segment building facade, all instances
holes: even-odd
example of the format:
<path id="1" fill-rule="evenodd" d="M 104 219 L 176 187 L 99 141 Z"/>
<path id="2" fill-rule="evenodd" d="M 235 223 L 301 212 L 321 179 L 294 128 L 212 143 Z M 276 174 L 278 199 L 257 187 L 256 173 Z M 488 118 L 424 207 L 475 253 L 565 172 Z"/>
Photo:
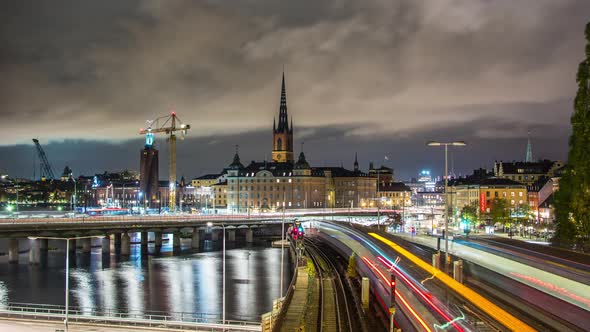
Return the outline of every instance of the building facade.
<path id="1" fill-rule="evenodd" d="M 283 73 L 281 88 L 278 125 L 274 120 L 273 126 L 272 147 L 272 161 L 252 162 L 244 167 L 236 150 L 232 163 L 224 170 L 224 178 L 214 185 L 215 201 L 226 206 L 229 211 L 236 213 L 251 213 L 289 209 L 368 207 L 375 205 L 377 179 L 364 172 L 360 171 L 356 157 L 353 170 L 348 170 L 343 167 L 311 167 L 306 159 L 305 154 L 301 151 L 297 161 L 294 160 L 293 141 L 293 123 L 288 121 L 285 78 Z"/>

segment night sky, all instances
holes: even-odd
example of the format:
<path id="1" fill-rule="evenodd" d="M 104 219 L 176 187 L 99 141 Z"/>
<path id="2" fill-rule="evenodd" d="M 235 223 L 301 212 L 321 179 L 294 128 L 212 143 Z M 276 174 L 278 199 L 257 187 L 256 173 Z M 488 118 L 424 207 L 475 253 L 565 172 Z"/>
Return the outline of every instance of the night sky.
<path id="1" fill-rule="evenodd" d="M 35 151 L 30 138 L 39 137 L 57 174 L 68 164 L 76 175 L 139 168 L 139 152 L 144 142 L 137 132 L 148 120 L 173 110 L 192 127 L 187 140 L 178 143 L 178 174 L 189 178 L 222 169 L 230 163 L 237 143 L 243 161 L 270 159 L 273 117 L 278 115 L 281 72 L 285 69 L 289 114 L 294 120 L 296 155 L 305 141 L 304 150 L 312 166 L 352 166 L 355 150 L 365 171 L 370 160 L 393 167 L 398 178 L 407 179 L 424 167 L 440 173 L 444 161 L 443 150 L 424 146 L 427 140 L 465 140 L 470 146 L 452 151 L 455 174 L 470 173 L 473 168 L 490 167 L 494 160 L 524 160 L 527 132 L 531 131 L 534 158 L 566 159 L 577 66 L 583 55 L 583 29 L 590 17 L 590 0 L 365 0 L 115 1 L 40 1 L 16 0 L 0 2 L 0 172 L 15 177 L 33 177 Z M 167 145 L 161 136 L 156 143 L 161 151 L 161 178 L 167 177 Z"/>

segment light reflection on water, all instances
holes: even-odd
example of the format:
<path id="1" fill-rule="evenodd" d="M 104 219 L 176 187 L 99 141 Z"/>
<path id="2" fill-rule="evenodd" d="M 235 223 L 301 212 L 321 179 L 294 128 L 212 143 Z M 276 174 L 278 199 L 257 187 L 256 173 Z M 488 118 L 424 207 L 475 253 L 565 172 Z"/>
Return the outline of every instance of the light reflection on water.
<path id="1" fill-rule="evenodd" d="M 222 253 L 218 251 L 194 252 L 171 256 L 170 241 L 164 244 L 162 256 L 152 256 L 142 259 L 140 245 L 132 245 L 131 256 L 125 260 L 115 255 L 102 257 L 101 248 L 93 248 L 91 254 L 77 253 L 75 261 L 71 256 L 70 279 L 70 307 L 81 307 L 82 313 L 87 314 L 110 310 L 140 314 L 156 311 L 177 317 L 189 313 L 207 314 L 220 318 L 222 309 Z M 240 244 L 235 248 L 230 244 L 226 253 L 226 305 L 227 319 L 260 321 L 260 315 L 271 310 L 273 300 L 279 297 L 280 277 L 280 249 Z M 9 302 L 17 302 L 64 305 L 64 250 L 56 250 L 48 253 L 42 264 L 37 266 L 28 264 L 26 254 L 21 255 L 19 264 L 7 264 L 5 257 L 0 257 L 0 307 Z M 287 255 L 285 255 L 285 273 L 284 288 L 289 284 L 290 278 Z M 183 246 L 190 246 L 190 239 L 183 241 Z M 208 240 L 205 250 L 213 250 Z"/>

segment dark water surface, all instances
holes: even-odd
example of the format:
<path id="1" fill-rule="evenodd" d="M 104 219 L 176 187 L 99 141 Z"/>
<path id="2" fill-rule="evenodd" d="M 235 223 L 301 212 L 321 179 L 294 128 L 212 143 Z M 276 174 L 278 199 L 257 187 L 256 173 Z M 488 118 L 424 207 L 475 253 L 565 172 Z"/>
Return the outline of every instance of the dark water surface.
<path id="1" fill-rule="evenodd" d="M 145 255 L 142 260 L 140 245 L 132 245 L 132 255 L 126 259 L 116 255 L 102 255 L 100 247 L 93 248 L 91 253 L 70 255 L 70 307 L 81 307 L 84 312 L 111 310 L 143 314 L 154 311 L 160 311 L 175 316 L 179 313 L 191 313 L 208 314 L 221 317 L 222 307 L 222 252 L 210 241 L 205 241 L 201 251 L 185 251 L 181 254 L 171 255 L 171 240 L 164 243 L 161 256 Z M 226 319 L 259 321 L 261 314 L 271 310 L 273 300 L 280 296 L 280 282 L 281 250 L 272 248 L 264 243 L 252 245 L 228 242 L 226 254 Z M 49 246 L 62 248 L 47 252 L 40 265 L 29 265 L 26 253 L 21 254 L 19 264 L 8 264 L 6 256 L 0 258 L 0 306 L 10 302 L 65 305 L 65 255 L 64 244 L 57 241 L 50 241 Z M 284 289 L 289 285 L 290 277 L 287 252 L 285 253 L 284 276 Z M 190 239 L 183 239 L 182 248 L 190 247 Z M 149 252 L 153 251 L 151 242 Z"/>

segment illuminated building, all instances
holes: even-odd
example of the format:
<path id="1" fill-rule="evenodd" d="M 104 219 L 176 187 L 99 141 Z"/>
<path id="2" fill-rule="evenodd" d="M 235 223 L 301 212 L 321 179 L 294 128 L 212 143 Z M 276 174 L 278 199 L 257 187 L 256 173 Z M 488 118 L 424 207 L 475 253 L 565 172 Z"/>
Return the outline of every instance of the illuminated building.
<path id="1" fill-rule="evenodd" d="M 158 150 L 153 145 L 153 134 L 147 134 L 145 146 L 140 155 L 140 192 L 145 206 L 150 207 L 154 207 L 159 185 L 158 183 L 159 177 L 158 154 Z"/>
<path id="2" fill-rule="evenodd" d="M 377 179 L 361 171 L 358 167 L 358 162 L 355 157 L 354 171 L 348 170 L 343 167 L 311 167 L 306 159 L 305 154 L 301 151 L 298 160 L 294 162 L 293 151 L 293 125 L 288 123 L 285 78 L 283 74 L 281 89 L 278 126 L 274 121 L 273 128 L 273 138 L 272 161 L 252 162 L 244 167 L 240 161 L 238 150 L 235 154 L 233 161 L 220 175 L 215 186 L 219 186 L 215 195 L 216 202 L 226 199 L 227 208 L 231 211 L 240 213 L 286 209 L 309 208 L 322 208 L 369 207 L 375 205 Z"/>
<path id="3" fill-rule="evenodd" d="M 412 189 L 403 183 L 401 182 L 390 182 L 388 183 L 381 183 L 377 192 L 379 198 L 381 198 L 382 206 L 397 209 L 403 209 L 401 208 L 412 206 Z"/>
<path id="4" fill-rule="evenodd" d="M 559 161 L 542 160 L 537 162 L 494 162 L 494 176 L 501 178 L 509 179 L 515 181 L 528 185 L 532 184 L 540 178 L 544 176 L 547 177 L 553 177 L 559 169 L 563 167 L 563 163 Z"/>

